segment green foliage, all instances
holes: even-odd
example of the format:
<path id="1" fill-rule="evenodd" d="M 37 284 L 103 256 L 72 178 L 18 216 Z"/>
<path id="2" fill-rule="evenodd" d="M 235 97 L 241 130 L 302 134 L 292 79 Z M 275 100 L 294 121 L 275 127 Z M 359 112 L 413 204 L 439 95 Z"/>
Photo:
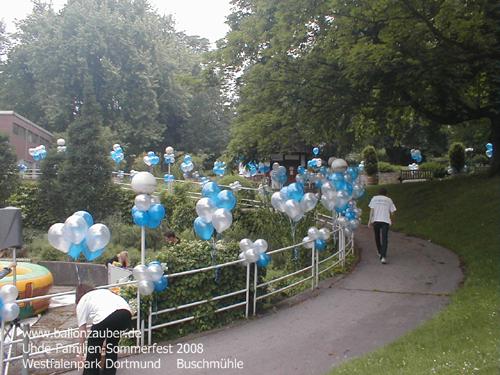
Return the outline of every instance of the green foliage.
<path id="1" fill-rule="evenodd" d="M 56 222 L 56 218 L 52 216 L 51 212 L 47 211 L 40 198 L 42 193 L 39 186 L 35 184 L 26 183 L 19 186 L 15 193 L 10 196 L 8 200 L 8 205 L 14 206 L 21 209 L 23 222 L 23 226 L 29 228 L 35 228 L 44 230 L 48 230 L 51 225 Z"/>
<path id="2" fill-rule="evenodd" d="M 463 169 L 465 165 L 465 148 L 463 144 L 458 142 L 454 142 L 450 147 L 448 155 L 449 157 L 450 166 L 457 172 L 461 172 Z"/>
<path id="3" fill-rule="evenodd" d="M 379 161 L 378 164 L 378 171 L 382 173 L 394 172 L 398 172 L 402 169 L 401 168 L 400 166 L 393 165 L 387 162 L 381 161 Z"/>
<path id="4" fill-rule="evenodd" d="M 473 164 L 482 166 L 490 164 L 489 163 L 489 159 L 483 152 L 482 154 L 478 154 L 474 155 L 471 159 L 471 161 Z"/>
<path id="5" fill-rule="evenodd" d="M 378 172 L 378 160 L 376 151 L 374 147 L 372 146 L 368 146 L 363 149 L 362 153 L 364 162 L 365 171 L 368 176 L 373 176 L 377 174 Z"/>
<path id="6" fill-rule="evenodd" d="M 53 150 L 50 150 L 46 158 L 41 162 L 41 175 L 39 181 L 38 199 L 43 211 L 56 222 L 63 222 L 67 217 L 67 213 L 65 205 L 65 192 L 60 179 L 59 175 L 64 167 L 66 155 L 65 153 L 58 153 Z"/>
<path id="7" fill-rule="evenodd" d="M 7 137 L 0 132 L 0 207 L 4 206 L 7 199 L 16 189 L 19 184 L 19 176 L 16 164 L 16 157 Z M 0 32 L 1 28 L 2 24 L 0 24 Z M 0 46 L 0 52 L 1 50 L 1 44 Z"/>
<path id="8" fill-rule="evenodd" d="M 428 171 L 432 171 L 433 173 L 433 177 L 436 178 L 444 178 L 447 174 L 447 169 L 445 165 L 435 162 L 427 162 L 420 164 L 419 169 L 421 170 Z"/>
<path id="9" fill-rule="evenodd" d="M 196 199 L 190 198 L 189 192 L 195 190 L 195 184 L 184 183 L 186 184 L 175 184 L 172 195 L 168 191 L 164 191 L 161 197 L 161 202 L 165 206 L 167 214 L 167 226 L 178 233 L 188 230 L 192 230 L 194 220 L 197 216 L 195 209 Z"/>

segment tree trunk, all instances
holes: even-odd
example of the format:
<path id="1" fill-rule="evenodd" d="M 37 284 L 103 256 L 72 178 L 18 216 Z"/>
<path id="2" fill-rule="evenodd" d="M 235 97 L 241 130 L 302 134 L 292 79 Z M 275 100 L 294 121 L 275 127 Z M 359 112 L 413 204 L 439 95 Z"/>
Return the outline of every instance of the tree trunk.
<path id="1" fill-rule="evenodd" d="M 491 123 L 490 127 L 491 131 L 490 136 L 490 141 L 493 145 L 493 155 L 490 166 L 489 173 L 490 176 L 495 176 L 500 174 L 500 116 L 495 116 L 497 117 L 491 118 Z"/>

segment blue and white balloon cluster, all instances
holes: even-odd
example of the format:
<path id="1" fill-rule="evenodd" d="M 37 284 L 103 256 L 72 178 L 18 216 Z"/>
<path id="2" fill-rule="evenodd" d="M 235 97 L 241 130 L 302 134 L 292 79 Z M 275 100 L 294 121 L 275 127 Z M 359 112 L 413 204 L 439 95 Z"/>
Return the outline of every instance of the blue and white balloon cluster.
<path id="1" fill-rule="evenodd" d="M 188 154 L 184 156 L 183 161 L 181 164 L 180 169 L 184 174 L 185 178 L 189 172 L 193 171 L 194 167 L 194 164 L 193 164 L 191 155 Z"/>
<path id="2" fill-rule="evenodd" d="M 209 240 L 212 236 L 214 232 L 221 233 L 230 227 L 233 221 L 232 212 L 236 204 L 236 198 L 234 194 L 231 190 L 221 190 L 216 182 L 211 181 L 204 184 L 202 188 L 202 198 L 196 203 L 196 211 L 198 215 L 193 224 L 194 230 L 198 237 L 203 240 Z"/>
<path id="3" fill-rule="evenodd" d="M 15 302 L 17 298 L 19 293 L 17 287 L 11 284 L 7 284 L 0 288 L 0 321 L 12 321 L 16 319 L 19 315 L 20 310 L 19 305 Z"/>
<path id="4" fill-rule="evenodd" d="M 164 181 L 167 183 L 171 183 L 175 181 L 175 176 L 171 174 L 168 174 L 168 173 L 164 175 Z"/>
<path id="5" fill-rule="evenodd" d="M 418 163 L 422 162 L 422 158 L 421 151 L 418 149 L 411 149 L 410 153 L 411 155 L 412 160 L 413 160 L 417 163 Z"/>
<path id="6" fill-rule="evenodd" d="M 316 250 L 320 252 L 326 249 L 327 245 L 327 241 L 331 234 L 329 230 L 325 228 L 319 229 L 315 227 L 310 227 L 308 230 L 308 235 L 303 238 L 303 246 L 306 248 L 313 248 L 313 244 Z"/>
<path id="7" fill-rule="evenodd" d="M 265 174 L 269 173 L 271 169 L 270 164 L 270 162 L 259 162 L 258 165 L 258 172 L 261 174 Z"/>
<path id="8" fill-rule="evenodd" d="M 26 164 L 22 162 L 17 165 L 18 171 L 22 174 L 24 174 L 27 170 L 28 168 Z"/>
<path id="9" fill-rule="evenodd" d="M 164 163 L 167 165 L 171 165 L 175 163 L 175 158 L 174 151 L 173 147 L 169 146 L 168 145 L 165 149 L 164 159 Z"/>
<path id="10" fill-rule="evenodd" d="M 82 253 L 88 261 L 92 261 L 102 255 L 111 238 L 110 232 L 106 225 L 99 223 L 95 224 L 91 214 L 85 211 L 78 211 L 66 219 L 65 223 L 58 223 L 54 224 L 49 228 L 48 235 L 48 241 L 53 247 L 67 254 L 76 261 Z"/>
<path id="11" fill-rule="evenodd" d="M 58 140 L 57 138 L 57 151 L 58 153 L 62 153 L 66 151 L 67 148 L 65 144 L 66 144 L 65 140 L 63 138 L 59 138 Z"/>
<path id="12" fill-rule="evenodd" d="M 28 153 L 29 151 L 30 156 L 32 156 L 35 161 L 39 161 L 45 159 L 47 155 L 46 147 L 44 145 L 40 145 L 34 148 L 29 148 Z"/>
<path id="13" fill-rule="evenodd" d="M 239 246 L 241 251 L 239 255 L 239 259 L 243 260 L 244 264 L 250 264 L 256 262 L 259 267 L 266 267 L 271 260 L 271 256 L 266 253 L 268 246 L 268 242 L 262 239 L 258 239 L 254 242 L 247 238 L 240 240 Z"/>
<path id="14" fill-rule="evenodd" d="M 166 214 L 164 206 L 160 203 L 157 203 L 151 195 L 155 191 L 156 185 L 156 179 L 150 172 L 139 172 L 134 175 L 131 182 L 132 189 L 138 194 L 135 198 L 134 203 L 135 203 L 131 210 L 133 222 L 137 225 L 143 227 L 145 226 L 149 228 L 154 229 L 160 225 Z"/>
<path id="15" fill-rule="evenodd" d="M 150 167 L 152 166 L 153 167 L 159 164 L 160 160 L 160 156 L 159 158 L 153 151 L 149 151 L 143 158 L 144 163 L 148 166 Z"/>
<path id="16" fill-rule="evenodd" d="M 122 148 L 119 144 L 115 144 L 113 145 L 113 149 L 110 153 L 111 159 L 114 161 L 117 166 L 124 160 L 124 153 Z"/>
<path id="17" fill-rule="evenodd" d="M 279 163 L 275 162 L 272 166 L 272 169 L 270 173 L 271 179 L 275 186 L 277 185 L 282 186 L 286 183 L 287 179 L 287 174 L 286 169 L 284 166 L 280 166 Z"/>
<path id="18" fill-rule="evenodd" d="M 304 185 L 298 182 L 296 182 L 282 188 L 279 192 L 273 193 L 271 197 L 271 205 L 277 210 L 284 213 L 294 222 L 298 222 L 308 212 L 314 209 L 318 201 L 317 196 L 313 193 L 304 193 Z"/>
<path id="19" fill-rule="evenodd" d="M 225 174 L 226 164 L 225 162 L 216 160 L 218 161 L 216 161 L 214 162 L 213 173 L 218 176 L 222 176 Z"/>
<path id="20" fill-rule="evenodd" d="M 152 261 L 146 266 L 141 264 L 134 267 L 133 272 L 133 276 L 138 282 L 137 286 L 140 294 L 145 295 L 149 295 L 155 292 L 161 292 L 165 291 L 168 287 L 169 283 L 167 275 L 164 275 L 164 269 L 162 265 L 159 261 Z"/>
<path id="21" fill-rule="evenodd" d="M 493 145 L 492 143 L 488 143 L 484 146 L 486 147 L 486 152 L 485 152 L 487 157 L 490 158 L 492 158 L 494 150 L 493 152 Z"/>

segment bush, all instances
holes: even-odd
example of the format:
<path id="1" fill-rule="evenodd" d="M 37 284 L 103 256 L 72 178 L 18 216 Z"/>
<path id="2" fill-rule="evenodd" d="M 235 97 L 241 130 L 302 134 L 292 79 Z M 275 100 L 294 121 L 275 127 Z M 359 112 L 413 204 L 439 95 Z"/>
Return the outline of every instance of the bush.
<path id="1" fill-rule="evenodd" d="M 479 154 L 477 154 L 472 157 L 471 160 L 472 164 L 478 166 L 484 166 L 488 165 L 490 161 L 489 160 L 487 156 L 483 153 Z"/>
<path id="2" fill-rule="evenodd" d="M 362 153 L 363 154 L 364 164 L 365 171 L 368 176 L 373 176 L 377 174 L 378 172 L 378 160 L 376 151 L 374 147 L 372 146 L 369 146 L 365 147 Z"/>
<path id="3" fill-rule="evenodd" d="M 449 152 L 449 159 L 450 165 L 453 169 L 453 170 L 457 172 L 461 172 L 464 168 L 465 164 L 465 148 L 463 144 L 458 142 L 454 142 L 450 147 Z"/>
<path id="4" fill-rule="evenodd" d="M 40 198 L 41 194 L 39 186 L 31 183 L 26 183 L 19 186 L 15 193 L 10 196 L 7 202 L 9 205 L 17 207 L 21 209 L 22 218 L 24 227 L 30 228 L 34 228 L 42 230 L 49 230 L 47 229 L 58 220 L 50 214 L 44 207 Z"/>
<path id="5" fill-rule="evenodd" d="M 184 184 L 174 184 L 173 194 L 172 194 L 165 190 L 161 196 L 161 201 L 165 206 L 167 213 L 166 223 L 168 227 L 179 233 L 188 230 L 192 230 L 193 222 L 197 216 L 195 209 L 196 200 L 189 197 L 189 191 L 194 191 L 199 188 L 192 184 L 186 183 Z"/>
<path id="6" fill-rule="evenodd" d="M 0 207 L 2 207 L 10 195 L 15 191 L 19 184 L 19 176 L 16 164 L 16 156 L 9 142 L 8 137 L 0 133 Z"/>
<path id="7" fill-rule="evenodd" d="M 379 161 L 378 164 L 378 168 L 379 172 L 384 173 L 388 173 L 399 172 L 401 168 L 400 166 L 393 165 L 387 162 Z"/>
<path id="8" fill-rule="evenodd" d="M 443 165 L 439 163 L 435 162 L 424 162 L 426 163 L 422 163 L 419 167 L 420 170 L 428 171 L 432 171 L 433 173 L 433 177 L 436 178 L 444 178 L 447 174 L 447 168 Z"/>

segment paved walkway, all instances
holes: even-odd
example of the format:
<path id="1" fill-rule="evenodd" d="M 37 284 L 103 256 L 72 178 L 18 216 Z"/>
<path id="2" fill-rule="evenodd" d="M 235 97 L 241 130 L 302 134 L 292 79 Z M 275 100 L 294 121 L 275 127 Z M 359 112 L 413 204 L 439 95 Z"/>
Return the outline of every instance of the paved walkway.
<path id="1" fill-rule="evenodd" d="M 128 361 L 153 361 L 160 359 L 160 369 L 119 369 L 119 375 L 138 374 L 210 374 L 323 375 L 334 366 L 346 360 L 369 352 L 393 341 L 431 317 L 448 303 L 450 294 L 457 288 L 463 277 L 457 256 L 448 250 L 427 241 L 391 232 L 387 266 L 380 264 L 375 250 L 371 231 L 362 226 L 356 233 L 357 245 L 361 250 L 361 261 L 352 273 L 340 280 L 323 282 L 311 297 L 293 306 L 279 309 L 272 313 L 217 331 L 201 335 L 186 342 L 203 345 L 203 354 L 150 354 L 132 357 L 128 357 Z M 196 365 L 204 365 L 203 360 L 227 363 L 227 359 L 240 361 L 244 369 L 238 370 L 205 369 L 187 370 L 190 360 Z M 173 349 L 178 350 L 175 343 Z"/>

